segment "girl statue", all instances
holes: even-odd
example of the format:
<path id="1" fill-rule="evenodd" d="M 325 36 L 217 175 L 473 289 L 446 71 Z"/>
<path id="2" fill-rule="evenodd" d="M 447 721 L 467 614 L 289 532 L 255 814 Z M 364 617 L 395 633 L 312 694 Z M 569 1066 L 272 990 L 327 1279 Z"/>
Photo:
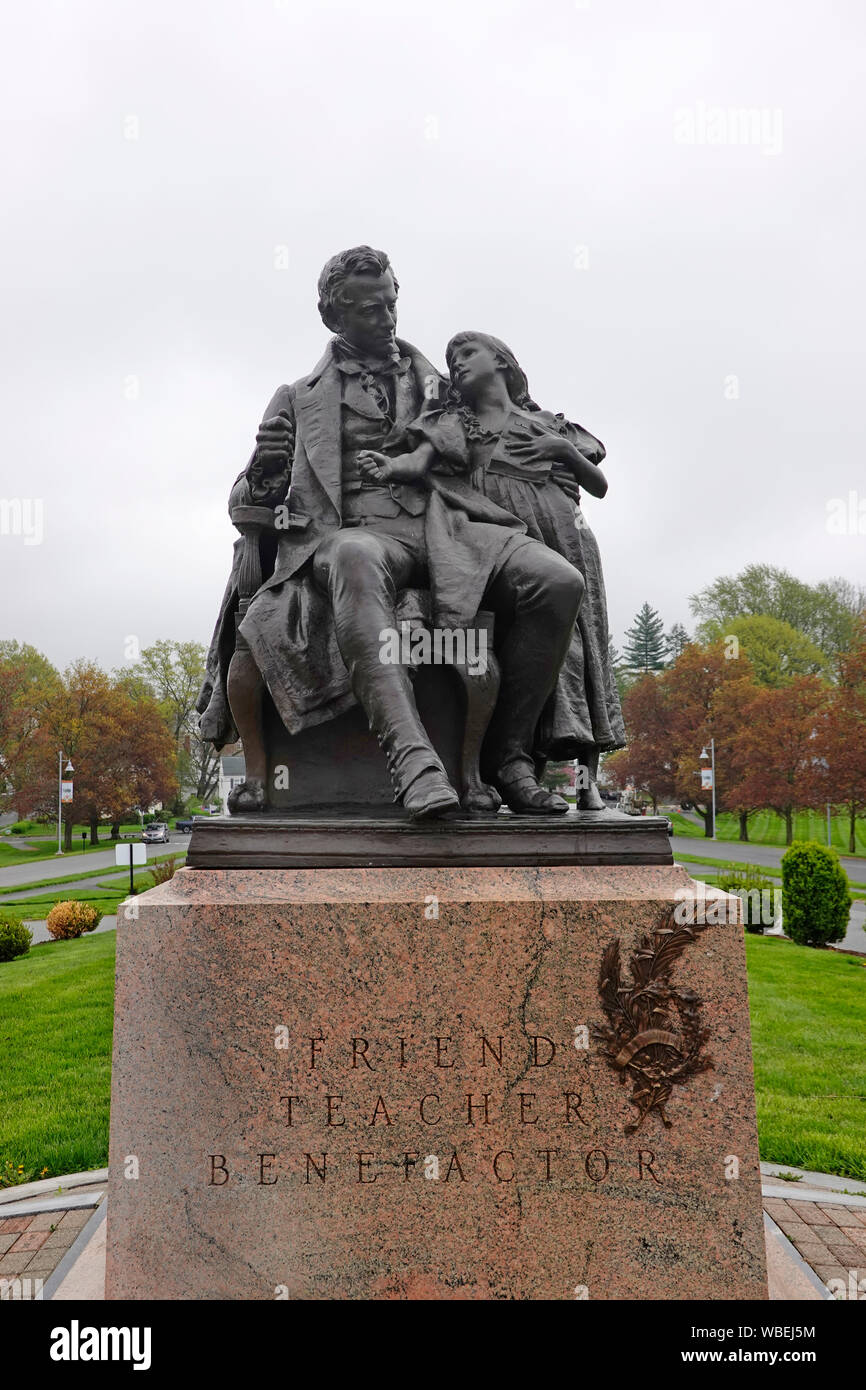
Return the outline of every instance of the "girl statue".
<path id="1" fill-rule="evenodd" d="M 599 465 L 606 455 L 602 443 L 580 426 L 541 408 L 530 398 L 527 379 L 512 351 L 498 338 L 475 332 L 461 332 L 451 339 L 445 352 L 451 383 L 445 405 L 426 412 L 409 428 L 414 443 L 433 446 L 394 458 L 371 452 L 360 461 L 363 474 L 381 481 L 411 480 L 427 469 L 462 474 L 476 490 L 524 522 L 528 534 L 563 555 L 582 573 L 586 588 L 574 633 L 554 691 L 542 715 L 536 734 L 537 761 L 577 759 L 582 769 L 577 802 L 579 809 L 598 810 L 604 807 L 596 783 L 600 753 L 626 745 L 622 713 L 610 658 L 607 604 L 598 545 L 580 507 L 580 489 L 603 499 L 608 485 Z"/>

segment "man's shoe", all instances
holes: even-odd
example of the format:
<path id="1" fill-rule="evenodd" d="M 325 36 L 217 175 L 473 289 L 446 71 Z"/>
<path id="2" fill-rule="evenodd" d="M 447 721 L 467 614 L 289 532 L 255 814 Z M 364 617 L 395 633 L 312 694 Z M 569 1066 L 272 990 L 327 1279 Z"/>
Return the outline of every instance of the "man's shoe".
<path id="1" fill-rule="evenodd" d="M 605 811 L 607 807 L 602 797 L 595 782 L 591 782 L 589 786 L 579 790 L 577 798 L 577 810 Z"/>
<path id="2" fill-rule="evenodd" d="M 529 771 L 520 769 L 517 775 L 505 776 L 500 775 L 497 779 L 496 784 L 510 810 L 516 814 L 543 815 L 563 814 L 568 812 L 569 804 L 564 798 L 543 788 Z"/>
<path id="3" fill-rule="evenodd" d="M 402 804 L 413 820 L 441 817 L 460 809 L 460 798 L 443 773 L 431 768 L 413 781 L 403 796 Z"/>

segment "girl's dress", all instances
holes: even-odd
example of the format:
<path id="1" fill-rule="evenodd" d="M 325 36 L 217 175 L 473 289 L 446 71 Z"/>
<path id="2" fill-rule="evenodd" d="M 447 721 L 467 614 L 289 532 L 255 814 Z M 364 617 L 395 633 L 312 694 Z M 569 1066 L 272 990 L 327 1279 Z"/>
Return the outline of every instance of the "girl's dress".
<path id="1" fill-rule="evenodd" d="M 556 761 L 585 756 L 592 747 L 604 752 L 625 746 L 626 737 L 619 697 L 610 658 L 606 595 L 598 544 L 580 509 L 552 479 L 552 461 L 527 463 L 512 455 L 509 446 L 525 433 L 527 414 L 515 408 L 501 433 L 484 430 L 467 407 L 453 407 L 423 415 L 412 427 L 414 434 L 433 443 L 439 457 L 432 467 L 464 473 L 473 487 L 526 524 L 528 534 L 567 558 L 582 574 L 586 587 L 573 637 L 554 692 L 545 707 L 537 733 L 537 755 Z M 599 464 L 605 456 L 604 445 L 585 430 L 546 410 L 532 411 L 531 422 L 567 439 L 592 463 Z"/>

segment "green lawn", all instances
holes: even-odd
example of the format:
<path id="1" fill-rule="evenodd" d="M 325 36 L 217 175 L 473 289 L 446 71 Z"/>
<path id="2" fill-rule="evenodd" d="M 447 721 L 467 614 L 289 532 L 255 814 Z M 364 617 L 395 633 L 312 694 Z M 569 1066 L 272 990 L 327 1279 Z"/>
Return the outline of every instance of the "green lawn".
<path id="1" fill-rule="evenodd" d="M 750 816 L 748 830 L 750 843 L 785 846 L 785 821 L 774 811 L 759 811 Z M 826 845 L 826 813 L 812 811 L 797 813 L 793 818 L 793 839 L 798 840 L 814 840 Z M 848 855 L 849 824 L 847 816 L 831 817 L 832 846 L 840 853 Z M 727 812 L 718 814 L 716 836 L 718 840 L 739 842 L 739 819 Z M 674 835 L 703 837 L 703 824 L 698 824 L 675 812 L 664 812 L 672 822 Z M 857 820 L 856 833 L 856 854 L 866 856 L 866 819 Z"/>
<path id="2" fill-rule="evenodd" d="M 51 1176 L 106 1166 L 107 1160 L 114 979 L 115 933 L 110 932 L 73 941 L 35 946 L 27 956 L 0 965 L 0 1044 L 3 1060 L 0 1069 L 0 1174 L 8 1161 L 37 1177 L 46 1166 Z"/>
<path id="3" fill-rule="evenodd" d="M 28 956 L 0 965 L 0 1173 L 7 1161 L 37 1175 L 46 1166 L 51 1176 L 105 1165 L 107 1157 L 115 934 L 109 933 L 34 947 Z M 761 1159 L 820 1170 L 866 1180 L 866 967 L 858 958 L 800 947 L 777 939 L 746 936 Z"/>
<path id="4" fill-rule="evenodd" d="M 860 958 L 802 947 L 781 940 L 747 935 L 746 942 L 761 1159 L 866 1180 L 866 967 Z"/>

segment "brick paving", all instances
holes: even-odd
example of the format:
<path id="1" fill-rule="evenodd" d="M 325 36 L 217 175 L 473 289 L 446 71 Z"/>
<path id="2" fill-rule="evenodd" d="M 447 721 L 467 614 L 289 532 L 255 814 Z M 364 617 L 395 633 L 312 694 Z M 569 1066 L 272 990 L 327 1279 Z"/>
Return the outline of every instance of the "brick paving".
<path id="1" fill-rule="evenodd" d="M 72 1245 L 81 1230 L 92 1215 L 93 1208 L 64 1210 L 45 1212 L 28 1216 L 0 1217 L 0 1280 L 12 1280 L 22 1278 L 47 1280 Z"/>
<path id="2" fill-rule="evenodd" d="M 839 1279 L 836 1297 L 866 1297 L 866 1208 L 851 1208 L 831 1201 L 820 1202 L 764 1197 L 764 1209 L 823 1283 Z M 24 1216 L 0 1217 L 0 1280 L 24 1278 L 48 1280 L 93 1213 L 93 1208 L 78 1208 Z"/>
<path id="3" fill-rule="evenodd" d="M 866 1297 L 866 1208 L 851 1208 L 830 1201 L 820 1202 L 764 1197 L 763 1208 L 795 1247 L 802 1258 L 825 1284 L 832 1280 L 840 1280 L 845 1292 L 835 1292 L 838 1298 Z"/>

